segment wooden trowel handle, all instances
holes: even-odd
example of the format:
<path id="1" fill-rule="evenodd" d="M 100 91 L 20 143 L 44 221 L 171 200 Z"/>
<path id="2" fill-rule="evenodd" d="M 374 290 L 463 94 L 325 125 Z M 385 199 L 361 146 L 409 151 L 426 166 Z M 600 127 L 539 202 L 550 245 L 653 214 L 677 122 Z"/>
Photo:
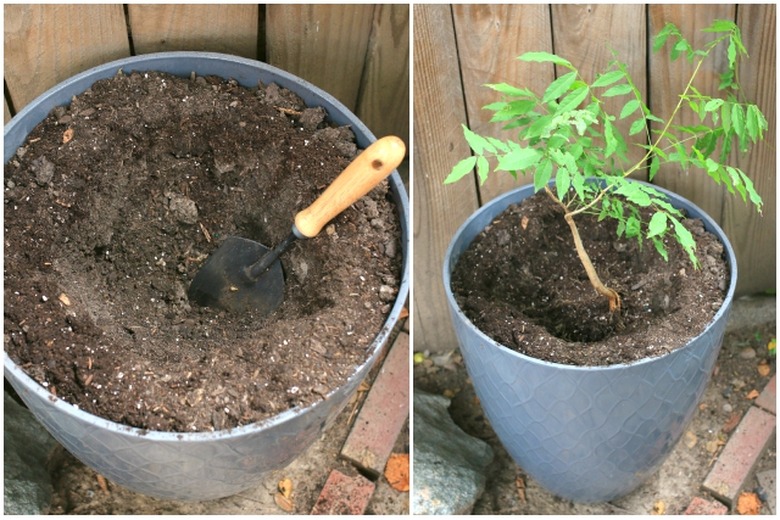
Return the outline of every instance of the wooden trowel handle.
<path id="1" fill-rule="evenodd" d="M 295 218 L 295 227 L 300 234 L 309 238 L 316 236 L 325 225 L 333 218 L 362 197 L 389 175 L 401 162 L 405 155 L 405 145 L 400 138 L 393 136 L 386 136 L 374 142 L 352 161 L 349 165 L 311 205 L 297 214 Z"/>

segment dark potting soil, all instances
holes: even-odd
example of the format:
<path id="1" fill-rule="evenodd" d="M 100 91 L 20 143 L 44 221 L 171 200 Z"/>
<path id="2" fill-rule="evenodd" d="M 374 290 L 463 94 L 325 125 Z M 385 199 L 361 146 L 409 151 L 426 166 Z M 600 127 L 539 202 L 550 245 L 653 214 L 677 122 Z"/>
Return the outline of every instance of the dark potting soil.
<path id="1" fill-rule="evenodd" d="M 563 212 L 543 191 L 515 205 L 511 206 L 480 233 L 460 258 L 452 274 L 452 289 L 460 306 L 471 321 L 488 336 L 507 347 L 535 358 L 563 364 L 590 366 L 626 363 L 663 354 L 685 345 L 686 341 L 702 332 L 722 304 L 729 281 L 723 246 L 715 236 L 705 230 L 700 219 L 686 219 L 682 222 L 695 236 L 701 269 L 694 269 L 685 252 L 672 238 L 664 241 L 670 255 L 667 263 L 648 241 L 641 248 L 635 239 L 617 239 L 615 220 L 597 221 L 596 216 L 580 215 L 576 221 L 585 247 L 604 284 L 618 292 L 622 299 L 622 311 L 610 313 L 607 300 L 595 292 L 575 251 L 570 230 L 563 218 Z"/>
<path id="2" fill-rule="evenodd" d="M 32 133 L 5 168 L 5 348 L 11 358 L 54 395 L 104 418 L 140 428 L 179 432 L 220 430 L 254 422 L 294 407 L 315 403 L 340 386 L 367 357 L 367 349 L 383 326 L 398 290 L 401 270 L 400 228 L 386 181 L 331 222 L 318 237 L 296 243 L 281 259 L 286 278 L 284 303 L 266 319 L 195 306 L 188 301 L 185 291 L 202 263 L 227 235 L 238 235 L 273 247 L 289 234 L 295 213 L 308 206 L 358 153 L 349 127 L 331 127 L 322 108 L 305 106 L 296 95 L 273 84 L 247 90 L 234 82 L 211 77 L 182 78 L 151 72 L 118 76 L 100 81 L 66 107 L 57 108 Z"/>

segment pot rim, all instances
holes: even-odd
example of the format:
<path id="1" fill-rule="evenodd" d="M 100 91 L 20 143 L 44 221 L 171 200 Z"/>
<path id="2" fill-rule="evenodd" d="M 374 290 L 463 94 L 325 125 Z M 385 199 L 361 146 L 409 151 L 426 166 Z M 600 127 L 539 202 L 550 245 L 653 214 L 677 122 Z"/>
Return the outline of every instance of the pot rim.
<path id="1" fill-rule="evenodd" d="M 571 365 L 543 360 L 512 350 L 488 336 L 467 317 L 458 304 L 451 287 L 451 271 L 454 263 L 452 259 L 456 243 L 474 219 L 497 206 L 505 206 L 496 216 L 504 212 L 509 205 L 522 202 L 516 198 L 523 192 L 530 192 L 529 197 L 535 193 L 533 184 L 526 184 L 497 196 L 473 212 L 455 232 L 445 253 L 443 265 L 443 278 L 445 294 L 450 303 L 450 308 L 466 323 L 473 328 L 484 343 L 527 362 L 567 370 L 591 372 L 617 370 L 654 362 L 680 352 L 703 336 L 716 322 L 727 317 L 730 310 L 730 303 L 734 297 L 738 273 L 735 253 L 725 233 L 712 217 L 688 199 L 668 189 L 641 180 L 629 179 L 630 181 L 649 185 L 667 196 L 673 204 L 678 201 L 694 213 L 699 213 L 694 217 L 703 220 L 706 229 L 717 236 L 723 245 L 730 276 L 729 284 L 721 306 L 701 332 L 688 340 L 685 345 L 661 355 L 642 359 L 627 363 L 618 363 L 607 365 L 587 366 Z M 554 186 L 554 179 L 549 183 Z"/>
<path id="2" fill-rule="evenodd" d="M 91 424 L 124 435 L 165 442 L 199 442 L 246 436 L 277 426 L 322 406 L 332 397 L 366 375 L 365 371 L 374 362 L 378 352 L 389 339 L 403 309 L 409 290 L 410 259 L 409 204 L 405 187 L 396 169 L 391 175 L 391 188 L 395 188 L 394 200 L 401 225 L 401 247 L 403 258 L 399 288 L 391 310 L 371 344 L 366 349 L 367 357 L 340 386 L 335 388 L 321 400 L 304 407 L 294 407 L 260 421 L 225 430 L 190 432 L 172 432 L 144 429 L 119 423 L 87 412 L 61 398 L 52 395 L 10 358 L 4 348 L 4 374 L 22 382 L 27 392 L 31 391 L 41 399 L 46 400 L 59 411 Z M 274 76 L 280 86 L 296 91 L 290 85 L 309 90 L 319 99 L 319 106 L 327 106 L 329 120 L 334 118 L 330 107 L 352 118 L 348 124 L 354 127 L 358 146 L 363 149 L 376 140 L 375 136 L 354 113 L 333 96 L 308 81 L 267 63 L 224 53 L 195 51 L 170 51 L 135 55 L 107 62 L 88 69 L 60 82 L 32 100 L 4 126 L 4 165 L 10 160 L 35 126 L 47 116 L 54 107 L 70 104 L 71 95 L 63 96 L 62 90 L 78 88 L 81 94 L 97 81 L 111 77 L 120 72 L 160 71 L 155 64 L 176 59 L 201 60 L 229 65 L 236 64 L 261 70 Z M 14 132 L 29 117 L 37 118 L 30 128 L 21 128 L 21 143 L 9 139 L 9 133 Z M 235 74 L 222 79 L 234 79 L 240 83 L 240 69 Z M 308 105 L 311 100 L 303 99 Z"/>

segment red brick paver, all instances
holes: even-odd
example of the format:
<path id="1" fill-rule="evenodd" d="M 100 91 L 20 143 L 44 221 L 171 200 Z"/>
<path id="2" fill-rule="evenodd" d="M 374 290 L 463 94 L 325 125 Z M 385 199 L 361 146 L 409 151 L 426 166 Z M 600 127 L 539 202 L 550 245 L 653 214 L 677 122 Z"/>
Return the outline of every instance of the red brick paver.
<path id="1" fill-rule="evenodd" d="M 684 513 L 686 515 L 726 515 L 728 512 L 728 508 L 723 504 L 714 500 L 710 500 L 695 496 Z"/>
<path id="2" fill-rule="evenodd" d="M 396 339 L 382 366 L 342 449 L 341 455 L 352 463 L 374 475 L 381 474 L 395 442 L 409 414 L 409 336 L 405 333 L 400 333 Z"/>
<path id="3" fill-rule="evenodd" d="M 311 512 L 312 515 L 341 515 L 345 514 L 360 515 L 364 514 L 375 488 L 375 484 L 361 475 L 350 477 L 345 475 L 337 470 L 333 470 L 329 476 Z"/>
<path id="4" fill-rule="evenodd" d="M 775 430 L 775 416 L 753 405 L 746 414 L 724 448 L 715 465 L 706 478 L 703 485 L 705 489 L 729 505 L 734 505 L 741 489 L 750 475 L 769 441 L 773 438 Z"/>
<path id="5" fill-rule="evenodd" d="M 756 405 L 771 413 L 776 415 L 776 374 L 775 374 L 755 401 L 755 405 Z"/>

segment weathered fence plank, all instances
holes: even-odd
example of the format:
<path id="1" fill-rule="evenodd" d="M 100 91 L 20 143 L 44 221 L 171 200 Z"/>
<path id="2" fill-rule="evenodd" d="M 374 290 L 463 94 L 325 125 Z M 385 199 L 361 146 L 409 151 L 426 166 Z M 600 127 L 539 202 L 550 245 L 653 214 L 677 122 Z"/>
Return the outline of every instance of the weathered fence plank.
<path id="1" fill-rule="evenodd" d="M 151 5 L 129 4 L 127 8 L 134 49 L 137 54 L 178 50 L 206 51 L 227 53 L 249 58 L 257 58 L 258 40 L 258 6 L 249 4 L 235 5 L 201 5 L 159 4 Z"/>
<path id="2" fill-rule="evenodd" d="M 373 27 L 368 46 L 367 59 L 356 111 L 356 115 L 366 122 L 372 132 L 379 137 L 391 134 L 396 135 L 409 144 L 409 25 L 410 14 L 408 5 L 386 4 L 377 6 L 374 14 Z"/>
<path id="3" fill-rule="evenodd" d="M 99 64 L 130 55 L 130 52 L 123 9 L 121 4 L 107 5 L 20 5 L 4 5 L 4 72 L 6 86 L 11 97 L 12 106 L 18 110 L 49 88 L 77 73 Z"/>
<path id="4" fill-rule="evenodd" d="M 738 292 L 744 294 L 759 292 L 776 287 L 776 252 L 777 236 L 776 213 L 776 148 L 777 144 L 776 119 L 776 5 L 740 5 L 737 9 L 737 22 L 741 28 L 745 45 L 750 57 L 743 64 L 741 72 L 741 86 L 745 96 L 759 105 L 768 118 L 769 130 L 765 135 L 765 140 L 757 145 L 748 155 L 733 153 L 735 163 L 753 179 L 756 188 L 764 200 L 763 216 L 759 216 L 751 205 L 747 205 L 738 197 L 726 196 L 723 207 L 722 225 L 736 251 L 739 269 Z"/>
<path id="5" fill-rule="evenodd" d="M 485 111 L 481 107 L 501 99 L 499 94 L 483 84 L 507 83 L 520 87 L 526 87 L 537 92 L 554 78 L 553 66 L 546 67 L 536 64 L 529 64 L 516 59 L 522 53 L 531 50 L 552 51 L 552 44 L 550 32 L 550 8 L 545 5 L 498 5 L 494 4 L 474 5 L 453 5 L 453 14 L 467 114 L 467 120 L 460 121 L 479 134 L 503 139 L 513 138 L 515 132 L 501 130 L 500 126 L 489 122 L 493 112 Z M 507 173 L 501 172 L 490 177 L 479 189 L 480 200 L 484 203 L 507 191 L 527 183 L 531 180 L 521 177 L 516 180 Z"/>
<path id="6" fill-rule="evenodd" d="M 645 6 L 638 4 L 603 5 L 583 4 L 557 4 L 552 7 L 552 29 L 555 53 L 566 58 L 576 66 L 585 80 L 591 82 L 601 73 L 606 70 L 609 63 L 616 58 L 626 63 L 632 79 L 643 96 L 647 96 L 646 79 L 646 31 Z M 635 144 L 645 144 L 647 140 L 644 133 L 629 137 L 629 129 L 634 117 L 614 121 L 628 143 L 627 157 L 631 166 L 643 158 L 646 152 Z M 627 95 L 605 99 L 604 108 L 610 114 L 620 114 L 621 108 L 630 99 Z M 633 177 L 645 180 L 647 176 L 644 170 L 640 170 Z M 559 68 L 558 75 L 568 72 Z"/>
<path id="7" fill-rule="evenodd" d="M 649 7 L 651 35 L 655 35 L 666 23 L 671 22 L 678 26 L 682 32 L 695 48 L 699 48 L 713 37 L 700 31 L 717 19 L 734 19 L 735 5 L 653 5 Z M 651 71 L 650 78 L 651 86 L 650 107 L 653 113 L 666 120 L 671 114 L 693 71 L 693 64 L 683 58 L 670 62 L 668 45 L 657 53 L 650 54 Z M 719 222 L 722 216 L 723 190 L 710 181 L 704 171 L 682 171 L 675 165 L 662 165 L 654 182 L 691 200 Z M 694 85 L 701 93 L 713 95 L 718 93 L 719 76 L 726 68 L 721 56 L 713 56 L 706 60 L 700 71 Z M 691 125 L 698 123 L 698 117 L 685 110 L 677 117 L 678 124 Z"/>
<path id="8" fill-rule="evenodd" d="M 377 5 L 267 6 L 243 4 L 185 5 L 79 5 L 57 5 L 10 5 L 5 7 L 5 73 L 7 110 L 11 116 L 39 94 L 70 76 L 107 61 L 140 53 L 179 50 L 198 50 L 227 53 L 266 61 L 307 79 L 335 96 L 351 109 L 377 134 L 394 134 L 409 142 L 409 5 Z"/>
<path id="9" fill-rule="evenodd" d="M 456 348 L 457 344 L 451 325 L 445 299 L 441 273 L 444 252 L 457 227 L 479 206 L 473 184 L 463 182 L 443 187 L 442 182 L 452 165 L 469 154 L 469 150 L 463 139 L 460 125 L 466 118 L 459 75 L 456 44 L 450 5 L 414 5 L 414 136 L 413 181 L 414 241 L 413 307 L 414 339 L 416 349 L 449 350 Z"/>
<path id="10" fill-rule="evenodd" d="M 356 108 L 375 6 L 371 5 L 283 5 L 273 4 L 266 7 L 266 29 L 267 61 L 307 80 L 331 94 L 354 112 Z"/>

